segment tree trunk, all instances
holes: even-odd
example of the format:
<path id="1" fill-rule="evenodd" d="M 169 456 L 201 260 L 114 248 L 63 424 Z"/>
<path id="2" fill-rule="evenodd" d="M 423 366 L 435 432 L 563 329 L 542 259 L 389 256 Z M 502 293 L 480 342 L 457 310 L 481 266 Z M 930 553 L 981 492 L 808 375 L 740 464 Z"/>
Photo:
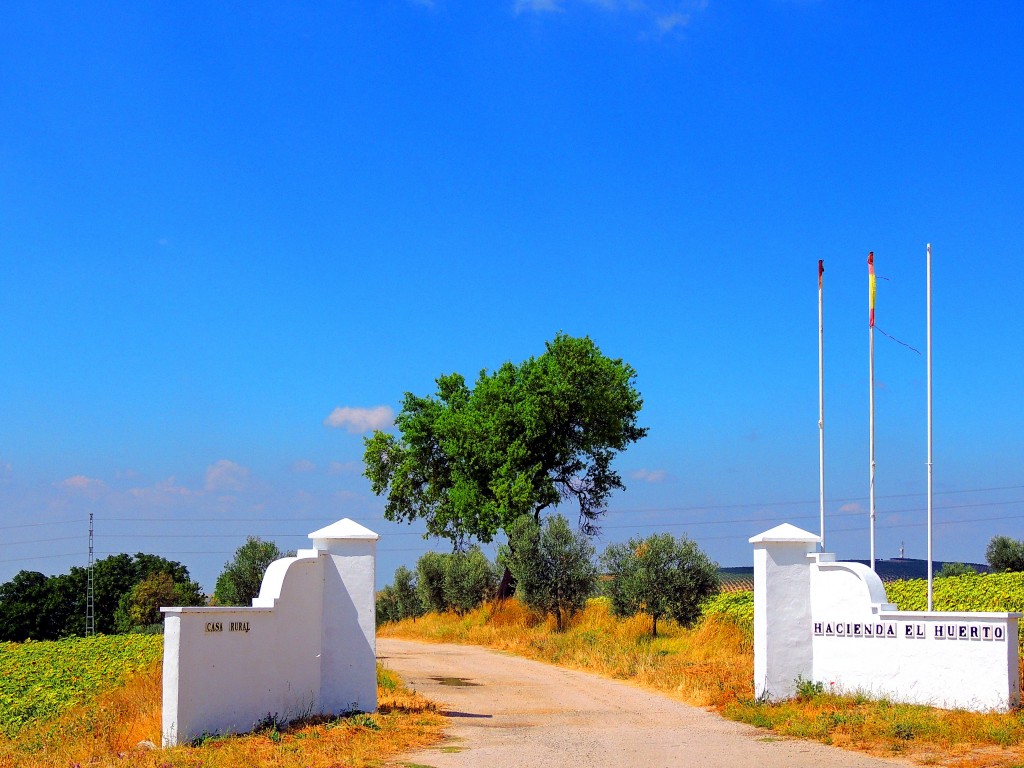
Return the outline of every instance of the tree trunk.
<path id="1" fill-rule="evenodd" d="M 510 571 L 506 566 L 503 575 L 499 584 L 495 595 L 495 599 L 501 601 L 513 596 L 515 591 L 516 583 Z"/>
<path id="2" fill-rule="evenodd" d="M 657 617 L 656 615 L 652 617 L 653 621 L 652 630 L 652 637 L 655 638 L 657 637 Z"/>

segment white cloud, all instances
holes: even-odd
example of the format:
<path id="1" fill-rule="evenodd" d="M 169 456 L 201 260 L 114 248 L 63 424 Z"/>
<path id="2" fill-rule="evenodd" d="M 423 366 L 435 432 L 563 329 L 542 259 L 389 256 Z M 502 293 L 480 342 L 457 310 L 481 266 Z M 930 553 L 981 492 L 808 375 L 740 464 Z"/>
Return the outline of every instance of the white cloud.
<path id="1" fill-rule="evenodd" d="M 335 461 L 331 461 L 328 466 L 328 473 L 332 475 L 356 475 L 362 472 L 363 466 L 361 462 L 355 461 L 343 462 Z"/>
<path id="2" fill-rule="evenodd" d="M 95 496 L 106 490 L 106 486 L 101 480 L 88 477 L 84 475 L 74 475 L 56 484 L 61 488 L 73 492 L 82 493 L 89 496 Z"/>
<path id="3" fill-rule="evenodd" d="M 316 471 L 316 464 L 309 460 L 305 459 L 299 459 L 291 464 L 291 472 L 302 474 Z"/>
<path id="4" fill-rule="evenodd" d="M 676 12 L 661 16 L 656 19 L 657 26 L 662 34 L 668 34 L 675 30 L 687 26 L 691 17 L 687 14 Z"/>
<path id="5" fill-rule="evenodd" d="M 250 473 L 248 468 L 226 459 L 222 459 L 207 467 L 204 486 L 206 491 L 220 492 L 225 491 L 230 492 L 244 490 Z"/>
<path id="6" fill-rule="evenodd" d="M 857 502 L 853 502 L 842 505 L 839 509 L 839 512 L 846 513 L 852 513 L 850 514 L 858 513 L 863 511 L 861 504 Z"/>
<path id="7" fill-rule="evenodd" d="M 96 499 L 106 492 L 106 483 L 93 477 L 87 477 L 84 475 L 73 475 L 73 476 L 59 482 L 52 483 L 57 487 L 71 494 L 77 494 L 85 497 L 89 499 Z"/>
<path id="8" fill-rule="evenodd" d="M 390 426 L 394 420 L 394 412 L 389 406 L 381 405 L 369 408 L 346 407 L 336 407 L 324 421 L 325 425 L 334 428 L 345 428 L 349 433 L 358 434 Z"/>
<path id="9" fill-rule="evenodd" d="M 179 484 L 173 475 L 151 486 L 147 487 L 135 487 L 128 490 L 128 494 L 135 499 L 158 504 L 162 504 L 174 499 L 190 497 L 196 494 L 193 490 L 185 486 Z"/>
<path id="10" fill-rule="evenodd" d="M 652 34 L 663 36 L 677 33 L 690 24 L 694 13 L 706 10 L 708 0 L 513 0 L 512 8 L 514 15 L 532 14 L 537 15 L 555 12 L 563 13 L 579 7 L 593 8 L 605 13 L 616 14 L 623 18 L 632 17 L 652 29 Z"/>
<path id="11" fill-rule="evenodd" d="M 643 468 L 630 473 L 630 478 L 649 483 L 660 483 L 665 481 L 668 477 L 668 473 L 663 469 L 650 470 Z"/>
<path id="12" fill-rule="evenodd" d="M 563 11 L 562 0 L 515 0 L 513 10 L 516 15 L 524 13 L 530 13 L 559 12 Z"/>

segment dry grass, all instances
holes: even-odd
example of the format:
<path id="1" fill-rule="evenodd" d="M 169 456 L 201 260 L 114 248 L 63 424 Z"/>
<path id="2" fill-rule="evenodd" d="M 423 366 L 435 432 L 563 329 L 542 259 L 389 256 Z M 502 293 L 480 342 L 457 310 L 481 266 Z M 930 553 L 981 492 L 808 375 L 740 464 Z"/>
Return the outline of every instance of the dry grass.
<path id="1" fill-rule="evenodd" d="M 779 704 L 767 704 L 752 700 L 753 654 L 750 634 L 726 619 L 712 618 L 689 630 L 667 622 L 659 622 L 659 638 L 650 639 L 650 619 L 642 617 L 620 620 L 610 616 L 605 600 L 592 600 L 561 634 L 554 631 L 554 621 L 533 614 L 515 600 L 483 607 L 462 617 L 436 614 L 381 627 L 378 635 L 430 641 L 479 644 L 528 657 L 625 680 L 669 694 L 691 704 L 713 708 L 725 716 L 771 730 L 783 736 L 806 738 L 882 756 L 900 756 L 922 764 L 977 768 L 1024 768 L 1024 713 L 984 714 L 866 700 L 862 697 L 818 695 Z"/>
<path id="2" fill-rule="evenodd" d="M 139 747 L 143 740 L 159 744 L 161 727 L 161 669 L 157 665 L 118 688 L 111 689 L 91 703 L 48 722 L 30 726 L 10 741 L 0 740 L 0 768 L 81 768 L 85 766 L 129 766 L 143 768 L 247 768 L 254 766 L 304 767 L 376 766 L 393 755 L 440 741 L 445 720 L 430 701 L 405 689 L 393 673 L 378 669 L 378 713 L 333 719 L 314 719 L 279 730 L 274 728 L 255 734 L 227 738 L 209 739 L 200 744 L 164 750 Z"/>
<path id="3" fill-rule="evenodd" d="M 535 615 L 514 599 L 487 605 L 463 616 L 433 614 L 379 628 L 378 635 L 441 642 L 457 642 L 477 644 L 581 670 L 590 671 L 670 693 L 694 705 L 719 706 L 752 696 L 752 641 L 738 626 L 724 619 L 712 619 L 689 631 L 670 621 L 659 620 L 659 637 L 650 638 L 651 620 L 643 615 L 623 620 L 612 617 L 603 599 L 590 600 L 586 609 L 569 620 L 563 633 L 555 632 L 554 618 Z"/>

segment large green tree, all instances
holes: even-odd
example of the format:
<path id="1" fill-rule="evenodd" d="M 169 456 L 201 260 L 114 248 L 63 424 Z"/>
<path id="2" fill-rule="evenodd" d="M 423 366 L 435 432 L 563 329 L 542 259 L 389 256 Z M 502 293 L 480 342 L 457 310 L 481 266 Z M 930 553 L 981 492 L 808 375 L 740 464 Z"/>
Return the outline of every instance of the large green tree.
<path id="1" fill-rule="evenodd" d="M 461 549 L 470 538 L 486 543 L 525 514 L 539 523 L 543 512 L 566 501 L 578 504 L 580 528 L 592 534 L 612 492 L 625 486 L 611 465 L 616 454 L 647 434 L 636 422 L 643 400 L 634 385 L 635 370 L 620 359 L 607 358 L 591 339 L 558 334 L 542 354 L 518 364 L 506 363 L 494 372 L 482 371 L 471 389 L 459 373 L 438 377 L 436 395 L 421 397 L 407 392 L 395 422 L 398 435 L 376 430 L 365 442 L 365 472 L 376 495 L 386 494 L 385 517 L 393 521 L 425 520 L 427 535 L 447 538 Z"/>

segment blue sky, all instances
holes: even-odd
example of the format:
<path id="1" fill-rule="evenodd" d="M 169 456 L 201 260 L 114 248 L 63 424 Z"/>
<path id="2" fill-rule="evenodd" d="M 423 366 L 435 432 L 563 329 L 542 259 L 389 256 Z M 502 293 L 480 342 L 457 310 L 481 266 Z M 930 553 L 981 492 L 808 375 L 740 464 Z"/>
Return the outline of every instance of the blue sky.
<path id="1" fill-rule="evenodd" d="M 867 557 L 868 408 L 866 255 L 876 253 L 879 329 L 925 351 L 925 243 L 933 243 L 936 559 L 981 561 L 991 535 L 1024 536 L 1024 442 L 1020 230 L 1024 171 L 1024 7 L 1014 3 L 949 4 L 759 0 L 747 3 L 671 0 L 384 0 L 372 3 L 5 3 L 0 18 L 0 581 L 25 568 L 54 574 L 85 562 L 87 516 L 96 513 L 97 553 L 150 551 L 184 562 L 206 588 L 248 533 L 298 548 L 306 533 L 346 515 L 381 533 L 378 582 L 433 545 L 408 526 L 387 523 L 361 472 L 362 437 L 372 426 L 385 426 L 405 391 L 428 394 L 441 372 L 475 373 L 540 353 L 557 332 L 591 336 L 605 353 L 634 365 L 650 434 L 616 462 L 629 488 L 613 499 L 599 544 L 666 530 L 695 538 L 722 566 L 750 563 L 748 537 L 785 520 L 817 531 L 817 259 L 824 258 L 828 548 L 847 558 Z M 925 557 L 925 366 L 923 356 L 879 335 L 876 339 L 878 557 Z"/>

